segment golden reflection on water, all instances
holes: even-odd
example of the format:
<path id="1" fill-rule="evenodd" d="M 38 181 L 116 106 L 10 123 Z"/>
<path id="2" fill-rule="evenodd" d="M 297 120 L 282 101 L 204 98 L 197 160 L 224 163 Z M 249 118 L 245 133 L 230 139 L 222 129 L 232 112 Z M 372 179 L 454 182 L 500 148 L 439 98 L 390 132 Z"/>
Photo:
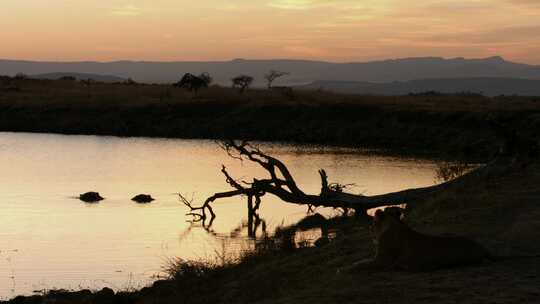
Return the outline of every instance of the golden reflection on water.
<path id="1" fill-rule="evenodd" d="M 234 198 L 216 202 L 214 209 L 218 215 L 212 227 L 213 234 L 199 227 L 191 227 L 185 214 L 187 210 L 178 200 L 175 194 L 179 192 L 201 201 L 215 192 L 229 190 L 220 172 L 221 164 L 225 164 L 233 176 L 247 178 L 264 174 L 250 163 L 231 160 L 213 141 L 47 135 L 43 134 L 0 133 L 0 275 L 0 299 L 37 290 L 59 288 L 100 288 L 106 286 L 121 289 L 140 287 L 148 284 L 168 258 L 177 257 L 188 259 L 214 259 L 218 253 L 225 250 L 234 251 L 250 245 L 246 242 L 233 242 L 227 237 L 247 219 L 246 200 Z M 307 192 L 317 193 L 321 190 L 318 169 L 325 168 L 331 181 L 357 184 L 350 191 L 367 194 L 374 194 L 434 184 L 436 166 L 430 162 L 367 155 L 349 149 L 325 148 L 271 144 L 261 144 L 262 149 L 285 162 L 302 188 Z M 306 207 L 282 203 L 273 197 L 265 196 L 259 213 L 270 231 L 278 225 L 294 223 L 306 215 Z M 98 204 L 86 205 L 73 197 L 88 191 L 98 191 L 107 199 Z M 139 193 L 150 193 L 157 201 L 147 205 L 138 205 L 129 199 Z M 247 235 L 246 229 L 236 229 L 243 237 Z M 332 210 L 321 210 L 328 215 Z"/>

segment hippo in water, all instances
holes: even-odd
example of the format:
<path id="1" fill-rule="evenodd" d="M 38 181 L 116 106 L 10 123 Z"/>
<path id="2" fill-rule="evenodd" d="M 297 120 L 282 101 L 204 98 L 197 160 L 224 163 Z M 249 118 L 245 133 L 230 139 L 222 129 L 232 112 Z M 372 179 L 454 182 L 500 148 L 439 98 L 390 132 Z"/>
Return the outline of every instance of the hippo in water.
<path id="1" fill-rule="evenodd" d="M 149 203 L 155 200 L 155 199 L 150 196 L 152 195 L 144 194 L 139 194 L 132 198 L 132 201 L 134 201 L 138 203 Z"/>
<path id="2" fill-rule="evenodd" d="M 99 202 L 100 201 L 105 199 L 97 192 L 86 192 L 88 193 L 80 194 L 79 199 L 82 201 L 89 203 Z"/>

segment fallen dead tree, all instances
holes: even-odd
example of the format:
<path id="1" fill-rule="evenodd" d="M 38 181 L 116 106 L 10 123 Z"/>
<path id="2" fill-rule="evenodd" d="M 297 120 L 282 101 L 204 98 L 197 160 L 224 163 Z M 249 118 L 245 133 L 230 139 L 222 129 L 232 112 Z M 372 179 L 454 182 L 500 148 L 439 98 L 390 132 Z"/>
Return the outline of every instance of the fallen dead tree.
<path id="1" fill-rule="evenodd" d="M 224 141 L 219 144 L 229 156 L 240 161 L 249 161 L 257 164 L 265 170 L 268 176 L 263 179 L 254 178 L 250 181 L 238 181 L 230 175 L 225 166 L 222 167 L 221 171 L 225 178 L 226 182 L 232 189 L 228 191 L 216 193 L 208 198 L 199 206 L 194 206 L 193 199 L 189 200 L 180 194 L 181 201 L 190 209 L 189 215 L 193 216 L 194 220 L 210 226 L 216 215 L 211 204 L 218 199 L 240 196 L 247 196 L 248 208 L 248 218 L 257 218 L 256 213 L 260 206 L 262 197 L 268 194 L 274 195 L 285 202 L 308 206 L 308 208 L 319 207 L 326 207 L 339 208 L 347 212 L 352 209 L 357 216 L 365 216 L 368 209 L 384 206 L 407 204 L 432 197 L 441 191 L 473 174 L 482 174 L 494 168 L 500 167 L 500 163 L 509 163 L 506 156 L 502 162 L 500 157 L 494 161 L 479 167 L 456 179 L 432 186 L 405 190 L 378 195 L 369 196 L 344 192 L 346 185 L 338 183 L 329 183 L 327 174 L 324 169 L 319 170 L 321 182 L 321 192 L 317 194 L 308 194 L 301 190 L 286 165 L 279 160 L 266 154 L 256 147 L 245 141 Z"/>

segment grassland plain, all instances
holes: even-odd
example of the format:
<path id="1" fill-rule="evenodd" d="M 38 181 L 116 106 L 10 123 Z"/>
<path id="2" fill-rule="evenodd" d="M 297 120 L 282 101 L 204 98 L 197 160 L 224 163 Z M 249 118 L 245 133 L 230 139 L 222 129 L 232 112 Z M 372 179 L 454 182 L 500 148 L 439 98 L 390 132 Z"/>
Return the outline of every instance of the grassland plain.
<path id="1" fill-rule="evenodd" d="M 540 138 L 540 98 L 513 97 L 445 96 L 397 96 L 393 97 L 348 95 L 319 91 L 295 91 L 291 94 L 278 91 L 253 89 L 243 94 L 228 88 L 214 87 L 194 93 L 167 85 L 117 84 L 92 83 L 88 85 L 79 81 L 12 80 L 7 84 L 0 84 L 0 131 L 48 132 L 52 133 L 216 139 L 241 139 L 338 145 L 391 150 L 400 154 L 423 154 L 484 159 L 497 151 L 497 141 L 490 122 L 496 120 L 529 137 Z"/>

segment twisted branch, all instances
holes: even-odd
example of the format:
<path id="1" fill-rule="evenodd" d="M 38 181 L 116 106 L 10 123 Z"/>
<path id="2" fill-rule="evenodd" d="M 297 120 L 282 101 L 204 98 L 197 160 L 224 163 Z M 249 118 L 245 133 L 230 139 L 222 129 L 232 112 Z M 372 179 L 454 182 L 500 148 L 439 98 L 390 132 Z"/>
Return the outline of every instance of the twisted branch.
<path id="1" fill-rule="evenodd" d="M 424 199 L 435 194 L 460 180 L 461 178 L 434 186 L 404 190 L 380 195 L 368 196 L 344 192 L 345 188 L 353 184 L 328 183 L 328 173 L 323 169 L 319 170 L 321 181 L 321 192 L 317 194 L 307 194 L 300 189 L 289 170 L 283 162 L 266 154 L 246 141 L 222 141 L 220 145 L 230 157 L 241 161 L 248 160 L 262 167 L 269 176 L 264 179 L 253 178 L 252 182 L 239 182 L 230 175 L 226 167 L 222 166 L 221 172 L 225 177 L 226 183 L 235 190 L 217 193 L 208 198 L 200 207 L 193 207 L 192 202 L 181 196 L 181 200 L 192 210 L 187 214 L 193 216 L 195 221 L 204 221 L 210 217 L 212 221 L 215 217 L 211 204 L 218 199 L 237 196 L 248 196 L 248 213 L 250 217 L 259 207 L 263 196 L 270 193 L 285 202 L 302 205 L 307 205 L 312 211 L 314 207 L 324 207 L 341 208 L 346 212 L 352 208 L 357 215 L 364 215 L 367 209 L 391 205 L 400 205 Z M 476 174 L 488 166 L 484 166 L 465 174 L 462 178 L 468 175 Z M 255 204 L 252 202 L 255 197 Z"/>

